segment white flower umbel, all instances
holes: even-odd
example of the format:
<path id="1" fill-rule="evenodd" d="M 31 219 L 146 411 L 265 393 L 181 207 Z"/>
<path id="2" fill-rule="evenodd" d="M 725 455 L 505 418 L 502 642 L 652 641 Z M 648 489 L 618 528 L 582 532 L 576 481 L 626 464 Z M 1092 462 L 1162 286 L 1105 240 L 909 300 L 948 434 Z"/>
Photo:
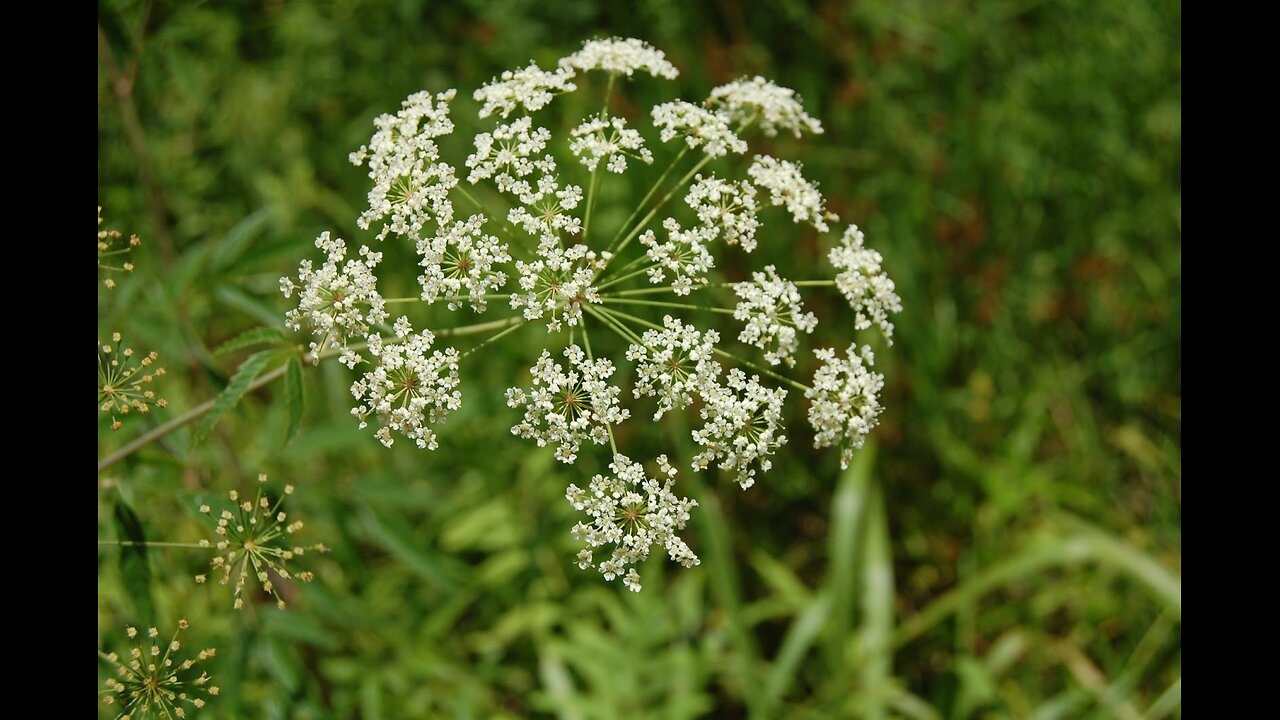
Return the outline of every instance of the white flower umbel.
<path id="1" fill-rule="evenodd" d="M 428 221 L 434 220 L 443 225 L 452 221 L 453 208 L 447 194 L 458 184 L 453 167 L 440 160 L 440 153 L 434 138 L 453 133 L 454 126 L 449 117 L 449 102 L 456 96 L 453 89 L 433 96 L 425 91 L 407 97 L 397 115 L 384 114 L 375 119 L 376 131 L 369 143 L 350 155 L 351 162 L 359 167 L 367 163 L 373 186 L 368 195 L 369 208 L 356 221 L 360 228 L 367 229 L 375 222 L 386 222 L 377 236 L 382 240 L 389 233 L 415 238 Z"/>
<path id="2" fill-rule="evenodd" d="M 770 201 L 775 206 L 785 206 L 797 223 L 809 223 L 821 233 L 829 230 L 828 221 L 837 221 L 838 217 L 825 209 L 825 202 L 816 184 L 807 181 L 801 173 L 801 165 L 758 154 L 747 172 L 755 184 L 770 193 Z"/>
<path id="3" fill-rule="evenodd" d="M 695 397 L 713 392 L 721 372 L 721 366 L 713 359 L 715 345 L 720 339 L 715 330 L 702 331 L 667 314 L 663 320 L 664 330 L 646 330 L 641 338 L 643 344 L 630 344 L 626 358 L 636 363 L 637 376 L 634 387 L 634 397 L 658 397 L 658 407 L 653 417 L 655 422 L 671 409 L 683 409 L 692 404 Z"/>
<path id="4" fill-rule="evenodd" d="M 808 115 L 794 90 L 780 86 L 759 76 L 749 79 L 743 78 L 714 89 L 709 96 L 708 105 L 734 123 L 744 124 L 754 122 L 758 123 L 765 134 L 771 137 L 776 136 L 779 130 L 791 132 L 798 138 L 804 133 L 821 134 L 823 130 L 820 121 Z"/>
<path id="5" fill-rule="evenodd" d="M 760 384 L 758 376 L 747 377 L 740 369 L 729 370 L 726 384 L 712 388 L 703 397 L 704 403 L 701 413 L 705 426 L 692 432 L 692 437 L 703 449 L 692 459 L 695 470 L 704 470 L 717 461 L 720 469 L 734 472 L 736 480 L 744 490 L 754 485 L 757 472 L 765 473 L 773 466 L 770 457 L 775 450 L 786 443 L 782 422 L 782 409 L 787 393 L 784 389 L 770 389 Z"/>
<path id="6" fill-rule="evenodd" d="M 508 221 L 543 241 L 555 244 L 561 235 L 576 235 L 582 231 L 582 220 L 572 212 L 581 203 L 583 196 L 582 187 L 575 185 L 561 186 L 554 172 L 554 162 L 546 157 L 541 164 L 547 174 L 542 175 L 533 186 L 524 181 L 517 182 L 513 189 L 522 205 L 511 208 L 508 214 Z"/>
<path id="7" fill-rule="evenodd" d="M 687 568 L 700 564 L 700 560 L 677 533 L 686 526 L 696 501 L 676 496 L 672 490 L 676 471 L 663 454 L 658 457 L 658 478 L 649 478 L 642 465 L 618 453 L 609 465 L 612 475 L 594 475 L 586 490 L 570 484 L 565 497 L 576 511 L 586 512 L 591 522 L 579 522 L 572 530 L 573 537 L 588 546 L 578 553 L 577 562 L 582 569 L 589 569 L 594 562 L 592 549 L 607 546 L 614 546 L 610 556 L 598 565 L 598 570 L 609 582 L 621 575 L 628 589 L 638 592 L 641 588 L 639 574 L 631 567 L 646 559 L 655 545 L 665 549 L 670 559 Z"/>
<path id="8" fill-rule="evenodd" d="M 430 425 L 443 423 L 449 413 L 461 406 L 458 370 L 459 353 L 453 348 L 431 351 L 435 337 L 428 330 L 410 337 L 403 343 L 382 345 L 375 366 L 351 386 L 351 393 L 359 404 L 350 411 L 360 419 L 360 427 L 367 427 L 369 416 L 374 415 L 382 424 L 374 434 L 384 445 L 390 447 L 394 444 L 393 432 L 397 432 L 414 441 L 419 448 L 435 450 L 437 446 L 436 436 Z"/>
<path id="9" fill-rule="evenodd" d="M 594 117 L 585 121 L 571 131 L 570 150 L 588 170 L 595 171 L 601 161 L 605 161 L 607 170 L 620 174 L 626 171 L 628 157 L 636 158 L 649 165 L 654 161 L 651 151 L 645 147 L 643 138 L 637 130 L 627 127 L 624 119 L 619 117 L 608 118 Z"/>
<path id="10" fill-rule="evenodd" d="M 431 304 L 444 295 L 450 310 L 458 310 L 463 300 L 469 301 L 474 312 L 485 312 L 487 305 L 485 294 L 498 290 L 506 283 L 506 274 L 494 267 L 511 261 L 507 245 L 494 236 L 484 234 L 482 230 L 486 218 L 482 215 L 473 215 L 465 221 L 456 222 L 433 237 L 417 241 L 417 252 L 422 258 L 420 264 L 425 270 L 418 278 L 422 288 L 421 300 Z"/>
<path id="11" fill-rule="evenodd" d="M 674 101 L 655 106 L 651 111 L 653 123 L 659 130 L 662 142 L 669 142 L 678 136 L 683 137 L 686 144 L 690 149 L 702 148 L 703 152 L 710 157 L 723 157 L 728 153 L 741 154 L 747 151 L 748 145 L 737 136 L 723 117 L 698 105 L 683 101 Z"/>
<path id="12" fill-rule="evenodd" d="M 535 63 L 531 63 L 522 69 L 504 71 L 501 75 L 475 91 L 472 97 L 482 104 L 478 117 L 485 118 L 497 111 L 504 119 L 519 108 L 527 112 L 534 112 L 548 105 L 556 95 L 574 91 L 577 87 L 572 81 L 574 74 L 572 70 L 561 68 L 551 71 L 543 71 Z"/>
<path id="13" fill-rule="evenodd" d="M 491 132 L 479 133 L 474 138 L 475 151 L 466 160 L 466 166 L 471 170 L 468 176 L 468 183 L 475 184 L 484 179 L 494 178 L 499 191 L 511 193 L 516 179 L 526 177 L 539 169 L 538 156 L 542 153 L 551 137 L 550 131 L 540 127 L 533 127 L 531 117 L 522 117 L 508 124 L 500 125 Z"/>
<path id="14" fill-rule="evenodd" d="M 526 320 L 548 319 L 548 332 L 559 332 L 565 324 L 576 326 L 582 321 L 582 303 L 601 303 L 599 292 L 591 283 L 601 267 L 596 255 L 584 245 L 574 245 L 566 250 L 545 241 L 539 252 L 541 258 L 532 262 L 516 261 L 521 292 L 511 294 L 510 305 L 513 309 L 522 310 Z"/>
<path id="15" fill-rule="evenodd" d="M 615 38 L 586 41 L 580 50 L 559 60 L 561 69 L 570 68 L 583 71 L 600 70 L 613 74 L 631 76 L 638 70 L 666 79 L 675 79 L 679 74 L 678 70 L 667 60 L 664 53 L 638 38 Z"/>
<path id="16" fill-rule="evenodd" d="M 360 254 L 363 259 L 348 259 L 346 244 L 341 238 L 332 238 L 327 230 L 316 239 L 315 246 L 326 253 L 326 261 L 316 270 L 309 259 L 300 262 L 296 283 L 288 277 L 281 277 L 280 288 L 287 299 L 298 292 L 298 307 L 286 312 L 286 327 L 300 331 L 304 325 L 310 328 L 317 339 L 310 343 L 310 353 L 314 362 L 319 363 L 319 353 L 331 346 L 338 346 L 345 350 L 343 361 L 353 368 L 359 357 L 347 346 L 350 338 L 363 338 L 373 326 L 387 320 L 384 301 L 378 290 L 374 269 L 382 259 L 382 253 L 372 251 L 366 246 L 361 247 Z"/>
<path id="17" fill-rule="evenodd" d="M 840 358 L 834 349 L 818 349 L 814 354 L 823 364 L 816 372 L 811 389 L 805 395 L 811 402 L 808 417 L 815 432 L 814 447 L 819 448 L 839 445 L 841 449 L 841 467 L 846 469 L 855 451 L 863 446 L 867 436 L 878 423 L 881 410 L 879 394 L 884 384 L 883 374 L 873 372 L 874 356 L 869 346 L 863 346 L 860 351 L 855 343 L 847 349 L 845 358 Z"/>
<path id="18" fill-rule="evenodd" d="M 828 256 L 832 265 L 841 271 L 835 278 L 836 285 L 856 313 L 855 328 L 861 330 L 876 325 L 883 333 L 889 344 L 893 344 L 894 325 L 888 314 L 902 312 L 901 301 L 895 290 L 895 283 L 883 270 L 881 253 L 864 246 L 864 233 L 855 225 L 851 225 L 842 236 L 839 246 L 832 249 Z"/>
<path id="19" fill-rule="evenodd" d="M 728 181 L 712 176 L 705 177 L 698 175 L 685 197 L 685 201 L 696 214 L 703 225 L 716 231 L 717 235 L 730 245 L 740 244 L 744 251 L 751 252 L 756 246 L 755 234 L 759 224 L 757 217 L 756 189 L 746 181 Z"/>
<path id="20" fill-rule="evenodd" d="M 707 246 L 715 239 L 715 230 L 703 225 L 684 230 L 674 218 L 667 218 L 662 224 L 669 240 L 660 244 L 651 230 L 639 237 L 640 243 L 648 248 L 647 255 L 653 266 L 647 270 L 649 281 L 656 285 L 665 284 L 667 273 L 672 275 L 671 289 L 676 295 L 688 295 L 695 284 L 705 284 L 707 272 L 714 267 L 714 259 Z"/>
<path id="21" fill-rule="evenodd" d="M 629 418 L 629 411 L 621 408 L 618 402 L 619 388 L 608 383 L 615 370 L 613 363 L 604 357 L 588 361 L 583 350 L 575 344 L 565 348 L 564 353 L 570 369 L 566 370 L 553 360 L 549 351 L 544 350 L 536 364 L 531 368 L 532 386 L 528 391 L 521 388 L 508 388 L 507 403 L 510 408 L 525 408 L 524 419 L 512 427 L 512 433 L 521 438 L 535 440 L 539 446 L 555 446 L 557 459 L 565 463 L 574 463 L 582 442 L 587 441 L 602 445 L 609 441 L 609 426 Z"/>
<path id="22" fill-rule="evenodd" d="M 764 350 L 764 357 L 772 364 L 784 363 L 790 367 L 795 365 L 794 355 L 798 348 L 798 332 L 811 333 L 818 323 L 814 313 L 804 311 L 800 293 L 793 283 L 777 274 L 775 266 L 769 265 L 761 272 L 752 273 L 753 281 L 734 284 L 734 291 L 740 299 L 734 310 L 735 319 L 747 323 L 737 339 Z"/>

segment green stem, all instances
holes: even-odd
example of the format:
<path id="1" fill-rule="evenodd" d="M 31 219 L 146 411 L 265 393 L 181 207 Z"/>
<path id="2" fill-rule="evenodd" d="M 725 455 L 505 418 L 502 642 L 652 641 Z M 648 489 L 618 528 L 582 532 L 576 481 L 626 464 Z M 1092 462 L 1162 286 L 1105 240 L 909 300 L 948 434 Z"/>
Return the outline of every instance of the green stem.
<path id="1" fill-rule="evenodd" d="M 593 308 L 588 306 L 586 309 L 592 315 L 608 326 L 625 341 L 629 343 L 633 343 L 642 346 L 647 347 L 639 335 L 635 333 L 628 328 L 604 313 L 599 312 Z"/>
<path id="2" fill-rule="evenodd" d="M 616 249 L 615 255 L 619 255 L 633 239 L 637 237 L 658 212 L 674 195 L 677 191 L 683 188 L 694 175 L 704 167 L 711 160 L 711 156 L 704 156 L 701 161 L 692 168 L 675 184 L 669 190 L 632 229 Z"/>
<path id="3" fill-rule="evenodd" d="M 584 345 L 587 357 L 589 361 L 594 361 L 594 358 L 585 321 L 581 322 Z M 611 423 L 606 423 L 606 428 L 608 433 L 611 450 L 613 455 L 616 456 L 618 452 Z"/>
<path id="4" fill-rule="evenodd" d="M 610 274 L 600 277 L 601 281 L 608 281 L 622 273 L 623 273 L 648 260 L 648 253 L 639 256 L 620 268 L 614 269 Z"/>
<path id="5" fill-rule="evenodd" d="M 459 357 L 460 360 L 474 353 L 495 342 L 504 336 L 518 329 L 523 326 L 525 321 L 521 317 L 521 321 L 506 328 L 463 353 Z"/>
<path id="6" fill-rule="evenodd" d="M 750 361 L 717 348 L 712 349 L 718 355 L 773 378 L 803 392 L 810 391 L 809 387 L 769 369 L 758 365 Z M 600 310 L 621 319 L 629 320 L 635 323 L 659 330 L 663 330 L 664 328 L 645 319 L 620 311 L 602 307 Z"/>
<path id="7" fill-rule="evenodd" d="M 128 547 L 162 547 L 177 548 L 200 549 L 213 549 L 208 545 L 202 545 L 198 543 L 161 542 L 149 541 L 142 542 L 132 541 L 105 540 L 99 540 L 97 545 L 101 546 L 106 545 Z"/>
<path id="8" fill-rule="evenodd" d="M 648 272 L 651 266 L 642 268 L 636 270 L 621 276 L 619 276 L 602 284 L 596 286 L 596 291 L 614 285 L 641 274 Z"/>
<path id="9" fill-rule="evenodd" d="M 127 443 L 98 462 L 97 469 L 98 473 L 103 472 L 139 450 L 200 418 L 213 409 L 218 398 L 213 398 L 158 426 Z M 436 337 L 455 337 L 482 333 L 507 327 L 525 321 L 520 315 L 505 319 L 454 328 L 447 328 L 433 332 Z M 289 363 L 283 363 L 278 367 L 254 380 L 245 390 L 246 394 L 264 386 L 283 376 L 287 370 Z M 338 348 L 332 348 L 321 353 L 317 359 L 326 359 L 340 355 L 342 350 Z M 304 367 L 312 364 L 304 362 Z"/>
<path id="10" fill-rule="evenodd" d="M 582 239 L 585 244 L 588 241 L 591 222 L 595 204 L 596 194 L 600 180 L 600 172 L 601 164 L 598 159 L 595 167 L 592 172 L 586 200 L 586 209 L 582 233 Z"/>
<path id="11" fill-rule="evenodd" d="M 732 315 L 735 311 L 731 309 L 702 305 L 660 301 L 634 300 L 630 299 L 610 298 L 602 298 L 602 303 L 609 304 L 640 305 L 695 310 L 699 310 Z"/>
<path id="12" fill-rule="evenodd" d="M 670 163 L 622 225 L 610 243 L 608 251 L 612 252 L 614 247 L 619 243 L 621 238 L 631 224 L 662 185 L 666 179 L 688 152 L 689 148 L 686 144 Z"/>

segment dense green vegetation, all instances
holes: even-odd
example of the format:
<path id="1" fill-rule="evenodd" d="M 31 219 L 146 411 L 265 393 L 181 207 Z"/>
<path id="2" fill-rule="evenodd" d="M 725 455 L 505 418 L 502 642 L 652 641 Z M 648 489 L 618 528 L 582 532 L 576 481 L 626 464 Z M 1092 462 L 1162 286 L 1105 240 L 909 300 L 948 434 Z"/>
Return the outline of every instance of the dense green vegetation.
<path id="1" fill-rule="evenodd" d="M 893 352 L 883 354 L 887 410 L 875 441 L 844 474 L 834 457 L 795 441 L 752 492 L 726 491 L 713 474 L 681 474 L 700 504 L 689 536 L 704 563 L 691 571 L 649 562 L 644 593 L 632 594 L 575 568 L 563 487 L 600 467 L 557 465 L 549 452 L 512 437 L 500 392 L 531 361 L 522 347 L 496 346 L 463 375 L 469 402 L 448 421 L 437 452 L 381 447 L 350 418 L 346 369 L 328 364 L 302 371 L 306 400 L 299 431 L 286 443 L 293 408 L 283 381 L 255 390 L 190 452 L 192 425 L 99 474 L 98 538 L 194 542 L 207 531 L 196 506 L 264 473 L 299 487 L 290 507 L 333 552 L 310 561 L 318 580 L 296 587 L 287 613 L 264 604 L 234 613 L 227 588 L 193 584 L 208 555 L 184 549 L 98 547 L 98 645 L 118 649 L 123 625 L 191 621 L 191 645 L 219 647 L 208 667 L 223 689 L 205 718 L 647 717 L 1180 718 L 1181 380 L 1180 3 L 995 0 L 960 2 L 633 3 L 402 0 L 392 3 L 99 3 L 98 198 L 108 226 L 142 236 L 134 273 L 99 295 L 99 340 L 120 329 L 135 348 L 160 352 L 169 407 L 110 431 L 110 417 L 99 416 L 99 458 L 153 426 L 218 394 L 251 350 L 215 354 L 219 345 L 254 326 L 280 327 L 286 304 L 276 287 L 323 229 L 364 242 L 372 235 L 355 228 L 367 181 L 346 155 L 369 137 L 371 119 L 418 89 L 471 88 L 531 58 L 547 65 L 596 33 L 644 36 L 683 70 L 677 89 L 692 98 L 740 74 L 762 74 L 797 89 L 828 132 L 811 143 L 778 140 L 779 153 L 802 160 L 842 216 L 863 226 L 893 273 L 905 305 Z M 693 449 L 678 420 L 627 437 L 633 447 Z M 762 255 L 817 257 L 811 238 L 762 238 Z M 465 140 L 476 126 L 469 98 L 455 114 Z M 660 96 L 639 82 L 632 97 L 642 109 Z"/>

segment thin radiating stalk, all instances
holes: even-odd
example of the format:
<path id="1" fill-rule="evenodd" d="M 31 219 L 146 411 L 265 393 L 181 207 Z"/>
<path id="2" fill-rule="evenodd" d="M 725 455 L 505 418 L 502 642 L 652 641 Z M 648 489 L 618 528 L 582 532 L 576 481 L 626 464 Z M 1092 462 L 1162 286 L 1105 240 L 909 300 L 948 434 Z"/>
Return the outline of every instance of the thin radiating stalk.
<path id="1" fill-rule="evenodd" d="M 589 334 L 586 327 L 585 317 L 582 324 L 582 330 L 584 346 L 588 360 L 594 362 L 594 357 L 589 338 Z M 618 451 L 611 423 L 606 423 L 606 428 L 608 433 L 612 455 L 617 457 Z"/>
<path id="2" fill-rule="evenodd" d="M 700 170 L 711 160 L 711 156 L 704 156 L 702 160 L 692 168 L 669 190 L 631 230 L 614 251 L 616 255 L 620 254 L 631 241 L 635 239 L 648 224 L 662 207 L 666 205 L 678 190 L 682 189 L 696 173 Z"/>
<path id="3" fill-rule="evenodd" d="M 97 468 L 98 473 L 103 472 L 144 447 L 193 422 L 211 411 L 217 402 L 217 398 L 213 398 L 164 423 L 141 435 L 99 461 Z M 524 322 L 523 317 L 515 316 L 510 318 L 472 325 L 433 331 L 436 337 L 454 337 L 478 334 Z M 283 376 L 287 370 L 289 363 L 285 363 L 254 380 L 245 390 L 246 394 L 264 386 Z M 325 359 L 341 355 L 341 350 L 334 348 L 320 354 L 317 359 Z"/>
<path id="4" fill-rule="evenodd" d="M 706 311 L 710 312 L 733 315 L 735 311 L 731 309 L 712 306 L 672 302 L 639 300 L 604 297 L 601 301 L 605 304 L 637 305 Z"/>
<path id="5" fill-rule="evenodd" d="M 614 285 L 641 274 L 648 272 L 651 266 L 638 269 L 634 271 L 608 281 L 595 287 L 598 290 Z"/>
<path id="6" fill-rule="evenodd" d="M 688 152 L 689 148 L 685 144 L 664 171 L 622 225 L 606 250 L 612 252 L 631 224 L 658 190 L 669 175 Z"/>

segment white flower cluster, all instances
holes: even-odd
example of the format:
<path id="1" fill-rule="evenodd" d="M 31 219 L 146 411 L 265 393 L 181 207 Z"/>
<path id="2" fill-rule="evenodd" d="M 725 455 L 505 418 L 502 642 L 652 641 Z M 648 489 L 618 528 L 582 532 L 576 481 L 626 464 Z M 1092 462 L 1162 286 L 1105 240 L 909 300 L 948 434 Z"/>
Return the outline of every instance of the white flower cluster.
<path id="1" fill-rule="evenodd" d="M 350 155 L 351 162 L 359 167 L 367 163 L 373 186 L 368 195 L 369 208 L 358 218 L 358 226 L 366 230 L 375 222 L 386 221 L 377 238 L 384 239 L 389 232 L 414 239 L 428 221 L 435 220 L 442 224 L 452 221 L 453 207 L 447 195 L 457 183 L 454 167 L 440 160 L 440 152 L 434 138 L 453 133 L 454 126 L 449 117 L 449 104 L 456 95 L 453 89 L 434 96 L 424 91 L 408 96 L 397 115 L 384 114 L 375 119 L 377 130 L 369 143 Z"/>
<path id="2" fill-rule="evenodd" d="M 653 163 L 652 153 L 644 144 L 643 138 L 637 130 L 627 127 L 624 119 L 619 117 L 605 118 L 596 116 L 585 121 L 571 131 L 570 150 L 588 170 L 595 171 L 602 159 L 609 171 L 620 174 L 627 170 L 627 157 L 635 157 L 647 164 Z"/>
<path id="3" fill-rule="evenodd" d="M 527 112 L 535 112 L 548 105 L 556 95 L 574 91 L 577 87 L 572 81 L 574 74 L 571 69 L 561 68 L 551 71 L 543 71 L 534 63 L 530 63 L 526 68 L 504 71 L 501 75 L 475 91 L 472 98 L 483 104 L 478 114 L 482 119 L 496 112 L 505 118 L 519 108 Z"/>
<path id="4" fill-rule="evenodd" d="M 633 591 L 641 591 L 640 576 L 633 566 L 646 559 L 655 545 L 665 549 L 670 559 L 687 568 L 700 564 L 700 560 L 677 533 L 685 527 L 696 501 L 676 496 L 672 490 L 676 471 L 663 454 L 657 458 L 658 478 L 649 478 L 642 465 L 618 453 L 609 465 L 612 475 L 594 475 L 586 490 L 570 484 L 565 497 L 576 511 L 586 512 L 591 522 L 579 522 L 572 530 L 573 537 L 587 545 L 577 556 L 578 565 L 585 570 L 594 564 L 592 549 L 608 545 L 614 546 L 610 556 L 599 564 L 597 568 L 607 581 L 623 575 L 624 585 Z"/>
<path id="5" fill-rule="evenodd" d="M 840 358 L 834 349 L 817 349 L 814 354 L 823 364 L 815 374 L 812 388 L 805 393 L 810 402 L 809 421 L 815 431 L 814 447 L 819 448 L 839 445 L 841 449 L 841 468 L 847 468 L 855 450 L 863 446 L 868 435 L 877 425 L 881 409 L 879 394 L 884 384 L 883 374 L 873 372 L 874 355 L 868 346 L 863 346 L 860 351 L 855 343 L 847 349 L 845 358 Z"/>
<path id="6" fill-rule="evenodd" d="M 486 293 L 501 289 L 506 282 L 506 274 L 495 267 L 510 262 L 509 247 L 495 236 L 484 234 L 482 230 L 486 217 L 474 214 L 466 220 L 456 222 L 434 237 L 418 240 L 417 251 L 422 258 L 420 265 L 425 269 L 419 278 L 422 289 L 421 300 L 431 304 L 444 295 L 450 310 L 458 310 L 462 300 L 467 300 L 475 312 L 482 313 L 487 309 Z"/>
<path id="7" fill-rule="evenodd" d="M 353 368 L 359 358 L 347 342 L 352 338 L 363 338 L 372 327 L 387 319 L 384 301 L 377 289 L 377 280 L 374 269 L 382 260 L 382 253 L 373 251 L 363 245 L 359 252 L 362 259 L 348 258 L 346 244 L 341 238 L 332 238 L 327 230 L 315 240 L 315 246 L 326 254 L 326 259 L 319 269 L 313 268 L 311 260 L 300 261 L 296 283 L 286 276 L 280 279 L 281 291 L 287 299 L 298 292 L 298 307 L 286 312 L 286 326 L 296 331 L 307 325 L 318 339 L 310 342 L 310 354 L 313 362 L 318 363 L 320 353 L 332 345 L 343 348 L 342 362 Z"/>
<path id="8" fill-rule="evenodd" d="M 829 232 L 828 221 L 837 221 L 838 217 L 825 209 L 825 202 L 816 184 L 808 182 L 801 173 L 801 167 L 797 164 L 759 154 L 747 171 L 753 182 L 770 193 L 770 201 L 775 206 L 785 206 L 797 223 L 809 223 L 820 232 Z"/>
<path id="9" fill-rule="evenodd" d="M 575 185 L 561 186 L 554 172 L 554 161 L 547 157 L 541 164 L 547 174 L 541 176 L 533 186 L 523 181 L 516 183 L 513 190 L 523 204 L 510 208 L 507 221 L 522 228 L 528 233 L 540 238 L 543 247 L 556 244 L 560 234 L 575 235 L 581 232 L 582 220 L 573 212 L 581 202 L 583 197 L 582 187 Z"/>
<path id="10" fill-rule="evenodd" d="M 527 186 L 518 184 L 518 179 L 526 177 L 540 169 L 545 175 L 554 173 L 554 161 L 549 157 L 539 158 L 551 137 L 550 131 L 542 127 L 534 128 L 530 117 L 523 117 L 507 124 L 500 125 L 492 131 L 477 134 L 473 140 L 476 150 L 466 160 L 466 166 L 471 169 L 467 181 L 474 184 L 493 177 L 500 192 L 512 194 L 521 194 L 529 192 Z"/>
<path id="11" fill-rule="evenodd" d="M 695 396 L 704 396 L 713 391 L 721 372 L 721 367 L 713 358 L 715 345 L 720 339 L 715 330 L 702 331 L 667 314 L 663 320 L 664 330 L 646 330 L 641 338 L 643 344 L 630 344 L 626 358 L 636 363 L 636 378 L 634 386 L 634 397 L 658 397 L 658 407 L 653 417 L 654 422 L 673 409 L 684 409 L 693 403 Z"/>
<path id="12" fill-rule="evenodd" d="M 893 280 L 883 271 L 881 253 L 864 246 L 864 233 L 855 225 L 850 225 L 841 238 L 840 245 L 829 252 L 829 259 L 833 266 L 841 271 L 835 278 L 836 285 L 856 313 L 855 328 L 861 330 L 876 325 L 883 333 L 888 343 L 892 346 L 894 326 L 888 314 L 902 312 L 902 306 Z"/>
<path id="13" fill-rule="evenodd" d="M 575 344 L 565 348 L 564 355 L 571 367 L 567 371 L 552 359 L 550 352 L 545 350 L 531 370 L 532 388 L 527 391 L 514 387 L 507 390 L 507 405 L 512 408 L 525 408 L 524 420 L 512 427 L 512 433 L 521 438 L 535 440 L 540 447 L 551 445 L 556 447 L 555 457 L 562 462 L 573 463 L 583 441 L 590 441 L 598 445 L 608 443 L 610 426 L 628 419 L 630 412 L 619 407 L 618 396 L 621 390 L 608 382 L 616 370 L 613 363 L 604 357 L 588 361 L 583 350 Z"/>
<path id="14" fill-rule="evenodd" d="M 436 436 L 430 425 L 443 423 L 448 414 L 461 406 L 458 369 L 459 355 L 455 349 L 431 350 L 435 338 L 429 330 L 410 336 L 400 343 L 383 345 L 379 341 L 371 346 L 371 352 L 376 349 L 376 365 L 351 386 L 351 393 L 359 404 L 350 411 L 360 420 L 360 428 L 367 427 L 369 415 L 376 415 L 382 424 L 374 434 L 384 446 L 390 447 L 394 444 L 393 432 L 397 432 L 414 441 L 419 448 L 434 450 L 437 446 Z"/>
<path id="15" fill-rule="evenodd" d="M 740 369 L 729 370 L 726 383 L 709 389 L 704 395 L 701 416 L 706 424 L 700 429 L 692 432 L 693 439 L 704 448 L 693 459 L 694 468 L 702 471 L 718 460 L 719 469 L 735 472 L 735 479 L 744 490 L 754 485 L 757 472 L 766 472 L 772 467 L 771 454 L 786 442 L 782 422 L 782 407 L 787 394 L 785 389 L 770 389 L 760 384 L 758 376 L 747 377 Z"/>
<path id="16" fill-rule="evenodd" d="M 715 229 L 700 225 L 686 230 L 673 218 L 667 218 L 662 224 L 669 240 L 659 243 L 652 230 L 648 231 L 638 239 L 647 249 L 647 256 L 653 264 L 647 271 L 648 279 L 654 284 L 664 284 L 668 271 L 672 276 L 671 290 L 678 295 L 689 295 L 695 284 L 706 284 L 706 273 L 714 267 L 714 259 L 707 246 L 715 239 Z"/>
<path id="17" fill-rule="evenodd" d="M 729 126 L 725 118 L 699 105 L 683 101 L 674 101 L 655 106 L 651 111 L 653 123 L 660 131 L 660 137 L 663 142 L 668 142 L 681 135 L 689 149 L 702 148 L 703 152 L 711 158 L 722 157 L 729 153 L 740 154 L 747 152 L 748 146 Z"/>
<path id="18" fill-rule="evenodd" d="M 612 74 L 631 76 L 638 70 L 666 79 L 675 79 L 680 73 L 667 59 L 664 53 L 638 38 L 615 38 L 587 41 L 580 50 L 560 60 L 559 64 L 562 69 L 575 69 L 584 71 L 601 70 Z"/>
<path id="19" fill-rule="evenodd" d="M 734 318 L 746 324 L 738 339 L 763 350 L 766 360 L 775 365 L 784 362 L 792 368 L 795 364 L 794 354 L 799 348 L 797 332 L 812 333 L 817 324 L 817 317 L 812 313 L 804 312 L 800 293 L 793 283 L 777 274 L 775 266 L 765 266 L 764 272 L 752 272 L 752 282 L 741 282 L 734 285 L 734 291 L 740 299 L 734 310 Z"/>
<path id="20" fill-rule="evenodd" d="M 729 245 L 739 244 L 748 253 L 756 248 L 755 233 L 760 224 L 756 216 L 757 208 L 755 187 L 745 181 L 727 181 L 713 176 L 705 177 L 698 175 L 685 197 L 686 204 L 694 211 L 703 225 L 711 229 Z"/>
<path id="21" fill-rule="evenodd" d="M 591 283 L 601 267 L 596 255 L 584 245 L 574 245 L 566 249 L 546 244 L 540 250 L 541 258 L 530 262 L 516 261 L 521 291 L 510 296 L 510 307 L 522 311 L 526 320 L 548 319 L 547 332 L 559 332 L 565 323 L 573 328 L 582 321 L 582 303 L 601 303 L 599 292 Z"/>
<path id="22" fill-rule="evenodd" d="M 763 132 L 770 137 L 776 136 L 779 130 L 790 131 L 797 139 L 803 133 L 821 134 L 823 130 L 821 123 L 816 119 L 808 115 L 794 90 L 780 86 L 759 76 L 749 79 L 741 79 L 713 89 L 708 100 L 709 105 L 732 122 L 743 124 L 758 122 Z"/>

